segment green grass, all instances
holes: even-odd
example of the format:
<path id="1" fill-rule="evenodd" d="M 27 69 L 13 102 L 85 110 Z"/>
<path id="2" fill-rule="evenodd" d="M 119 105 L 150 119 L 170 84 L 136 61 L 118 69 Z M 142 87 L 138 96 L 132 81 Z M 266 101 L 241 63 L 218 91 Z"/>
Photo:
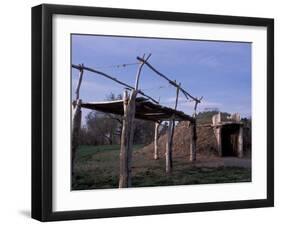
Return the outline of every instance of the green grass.
<path id="1" fill-rule="evenodd" d="M 132 166 L 132 186 L 135 187 L 158 186 L 179 185 L 198 184 L 223 183 L 244 182 L 251 181 L 251 169 L 232 167 L 221 167 L 213 168 L 188 166 L 186 161 L 179 159 L 174 159 L 174 166 L 173 171 L 169 176 L 165 172 L 165 159 L 154 160 L 143 153 L 137 151 L 143 145 L 135 145 Z M 91 189 L 116 188 L 118 187 L 119 174 L 119 157 L 120 145 L 104 145 L 102 146 L 82 146 L 78 149 L 76 162 L 75 165 L 75 175 L 73 179 L 72 187 L 74 190 Z"/>
<path id="2" fill-rule="evenodd" d="M 93 156 L 98 155 L 100 154 L 98 153 L 106 153 L 106 157 L 111 157 L 108 155 L 115 155 L 116 153 L 119 154 L 120 146 L 121 145 L 102 145 L 98 146 L 88 145 L 82 145 L 78 148 L 77 153 L 77 160 L 78 164 L 81 163 L 82 163 L 87 160 L 92 158 Z M 142 145 L 134 145 L 133 150 L 136 150 L 144 146 Z"/>

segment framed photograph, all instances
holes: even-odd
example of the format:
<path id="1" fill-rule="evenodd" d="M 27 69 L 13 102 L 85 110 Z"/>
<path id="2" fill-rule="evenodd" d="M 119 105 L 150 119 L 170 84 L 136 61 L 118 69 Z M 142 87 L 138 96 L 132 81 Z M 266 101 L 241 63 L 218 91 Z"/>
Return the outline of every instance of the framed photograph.
<path id="1" fill-rule="evenodd" d="M 154 11 L 43 4 L 32 8 L 32 217 L 41 221 L 48 221 L 142 215 L 264 207 L 274 206 L 274 19 Z"/>

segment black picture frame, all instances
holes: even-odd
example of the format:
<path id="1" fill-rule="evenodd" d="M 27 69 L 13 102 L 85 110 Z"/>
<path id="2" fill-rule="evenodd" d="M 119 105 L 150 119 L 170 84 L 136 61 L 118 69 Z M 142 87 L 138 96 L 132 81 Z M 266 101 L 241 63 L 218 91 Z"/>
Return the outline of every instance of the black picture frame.
<path id="1" fill-rule="evenodd" d="M 266 18 L 240 17 L 234 16 L 209 15 L 171 12 L 151 11 L 124 9 L 75 6 L 55 5 L 43 4 L 32 8 L 32 218 L 42 221 L 71 220 L 75 219 L 98 218 L 143 215 L 203 211 L 237 209 L 247 208 L 268 207 L 274 206 L 274 20 Z M 263 26 L 267 28 L 267 199 L 216 202 L 187 204 L 175 204 L 155 206 L 150 206 L 123 208 L 97 209 L 93 210 L 79 210 L 55 212 L 52 209 L 52 108 L 52 20 L 54 14 L 92 16 L 118 18 L 145 19 L 150 20 L 175 21 L 218 24 L 231 25 Z"/>

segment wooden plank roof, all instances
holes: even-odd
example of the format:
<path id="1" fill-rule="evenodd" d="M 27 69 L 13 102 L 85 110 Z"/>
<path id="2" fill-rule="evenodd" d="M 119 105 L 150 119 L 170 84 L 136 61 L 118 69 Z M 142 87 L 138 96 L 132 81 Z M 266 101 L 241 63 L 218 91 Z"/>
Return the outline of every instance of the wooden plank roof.
<path id="1" fill-rule="evenodd" d="M 136 105 L 135 118 L 154 121 L 161 121 L 170 120 L 174 116 L 176 121 L 189 121 L 194 122 L 194 118 L 188 115 L 181 111 L 175 110 L 174 109 L 157 104 L 151 102 L 147 99 L 142 97 L 137 97 L 136 100 Z M 115 101 L 98 102 L 94 102 L 82 103 L 81 107 L 85 108 L 113 114 L 122 115 L 124 114 L 123 107 L 123 100 L 113 100 Z"/>

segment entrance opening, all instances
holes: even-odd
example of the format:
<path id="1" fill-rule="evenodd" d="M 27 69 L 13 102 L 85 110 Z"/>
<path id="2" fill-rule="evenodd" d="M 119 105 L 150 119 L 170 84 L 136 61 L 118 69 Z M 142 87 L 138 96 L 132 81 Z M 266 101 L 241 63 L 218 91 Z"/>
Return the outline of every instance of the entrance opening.
<path id="1" fill-rule="evenodd" d="M 222 128 L 221 133 L 222 151 L 222 156 L 238 156 L 238 143 L 239 127 L 241 127 L 237 124 L 231 124 L 229 125 L 224 125 Z"/>

